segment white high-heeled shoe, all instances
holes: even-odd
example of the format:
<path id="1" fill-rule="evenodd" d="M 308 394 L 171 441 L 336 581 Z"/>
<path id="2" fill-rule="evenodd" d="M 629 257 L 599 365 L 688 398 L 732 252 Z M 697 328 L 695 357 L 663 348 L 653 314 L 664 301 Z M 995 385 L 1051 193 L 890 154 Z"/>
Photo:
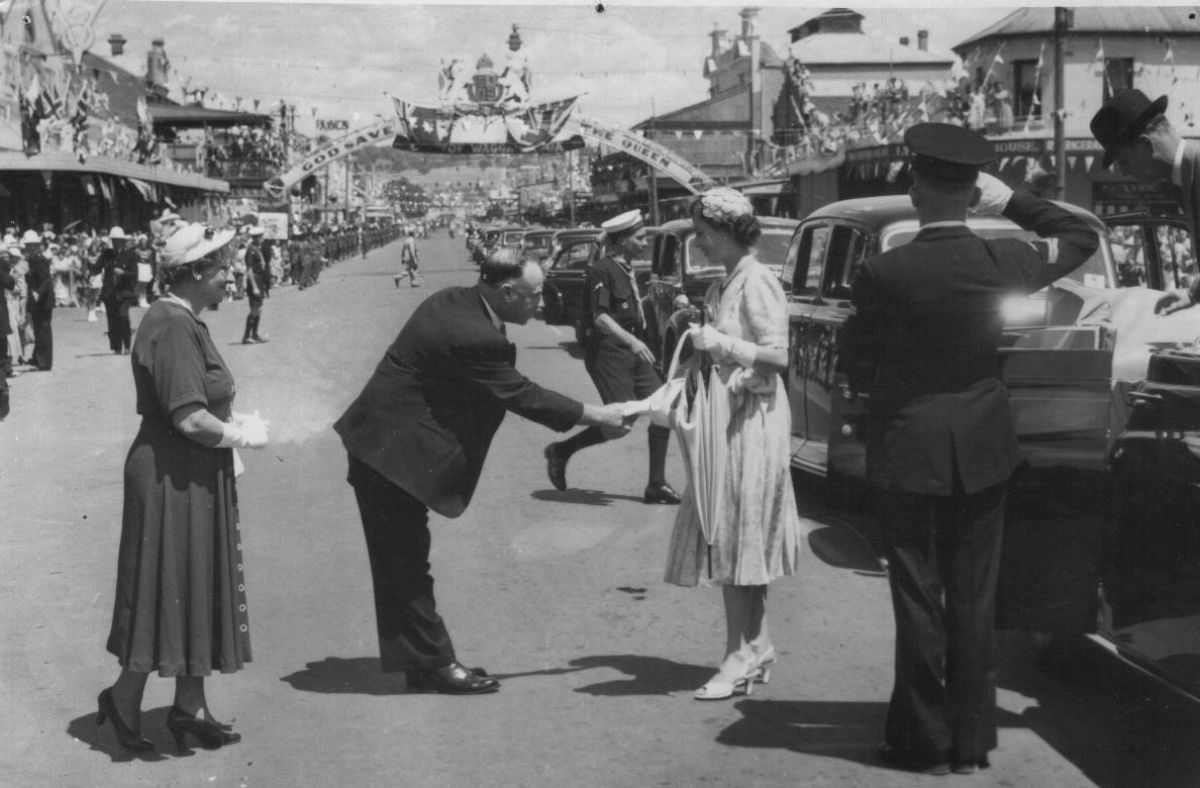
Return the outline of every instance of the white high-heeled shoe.
<path id="1" fill-rule="evenodd" d="M 693 693 L 694 700 L 726 700 L 738 694 L 752 695 L 754 682 L 759 678 L 759 666 L 755 664 L 750 666 L 746 674 L 733 682 L 718 681 L 715 677 Z"/>
<path id="2" fill-rule="evenodd" d="M 777 661 L 777 653 L 772 645 L 768 650 L 763 653 L 756 661 L 756 681 L 765 685 L 769 683 L 770 679 L 771 671 Z"/>

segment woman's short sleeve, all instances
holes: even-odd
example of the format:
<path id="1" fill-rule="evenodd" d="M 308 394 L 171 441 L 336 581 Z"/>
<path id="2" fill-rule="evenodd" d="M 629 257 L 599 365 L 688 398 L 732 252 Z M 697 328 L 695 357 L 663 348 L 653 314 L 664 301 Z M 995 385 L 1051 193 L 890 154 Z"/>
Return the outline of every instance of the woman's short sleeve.
<path id="1" fill-rule="evenodd" d="M 178 408 L 191 404 L 208 405 L 205 384 L 205 359 L 198 325 L 188 316 L 168 321 L 162 325 L 139 360 L 148 370 L 159 407 L 163 415 L 169 419 Z"/>
<path id="2" fill-rule="evenodd" d="M 743 291 L 741 323 L 749 329 L 749 337 L 760 347 L 785 348 L 788 342 L 788 318 L 786 297 L 780 284 L 767 268 L 755 265 L 748 273 Z"/>

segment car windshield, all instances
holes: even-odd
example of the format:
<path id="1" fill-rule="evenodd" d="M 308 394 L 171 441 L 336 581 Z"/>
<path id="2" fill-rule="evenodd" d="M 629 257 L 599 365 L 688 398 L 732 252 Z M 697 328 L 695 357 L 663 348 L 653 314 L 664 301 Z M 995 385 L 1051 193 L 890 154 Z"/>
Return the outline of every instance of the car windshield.
<path id="1" fill-rule="evenodd" d="M 546 234 L 527 234 L 523 240 L 523 245 L 525 249 L 535 251 L 542 251 L 551 249 L 553 235 L 548 233 Z"/>
<path id="2" fill-rule="evenodd" d="M 505 233 L 504 232 L 503 245 L 507 247 L 518 248 L 521 244 L 521 242 L 524 235 L 524 231 L 510 231 Z"/>
<path id="3" fill-rule="evenodd" d="M 1108 247 L 1104 244 L 1100 244 L 1096 251 L 1079 267 L 1068 274 L 1065 278 L 1086 286 L 1096 288 L 1104 288 L 1112 285 L 1108 282 L 1105 254 Z M 1015 237 L 1024 240 L 1033 241 L 1039 239 L 1035 233 L 1012 226 L 972 226 L 972 232 L 983 238 Z M 905 226 L 883 234 L 881 241 L 881 249 L 885 251 L 907 243 L 915 236 L 918 229 L 914 222 L 911 227 Z"/>

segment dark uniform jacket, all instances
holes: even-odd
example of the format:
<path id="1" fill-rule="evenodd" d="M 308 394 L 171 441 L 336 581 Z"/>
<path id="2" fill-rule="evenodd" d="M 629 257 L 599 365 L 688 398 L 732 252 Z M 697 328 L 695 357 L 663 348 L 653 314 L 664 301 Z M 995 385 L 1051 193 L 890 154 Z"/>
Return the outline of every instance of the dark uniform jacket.
<path id="1" fill-rule="evenodd" d="M 1097 235 L 1081 220 L 1056 205 L 1023 192 L 1015 192 L 1004 214 L 1047 240 L 1032 243 L 1012 238 L 982 240 L 963 225 L 923 228 L 911 242 L 866 261 L 853 286 L 854 313 L 843 331 L 842 355 L 852 390 L 870 394 L 866 427 L 868 477 L 894 490 L 945 496 L 955 491 L 955 479 L 968 494 L 1006 481 L 1021 460 L 1005 387 L 999 379 L 999 348 L 1004 321 L 1002 305 L 1007 296 L 1030 294 L 1080 266 L 1097 247 Z"/>
<path id="2" fill-rule="evenodd" d="M 39 252 L 28 256 L 29 271 L 26 275 L 26 282 L 28 287 L 27 308 L 29 312 L 51 312 L 55 306 L 55 299 L 52 273 L 49 259 Z"/>
<path id="3" fill-rule="evenodd" d="M 585 298 L 587 306 L 586 321 L 590 327 L 598 314 L 609 313 L 622 328 L 637 336 L 641 336 L 640 305 L 631 276 L 631 266 L 623 260 L 613 255 L 605 255 L 588 272 L 585 279 Z M 595 331 L 596 339 L 602 339 L 608 335 L 602 331 Z"/>
<path id="4" fill-rule="evenodd" d="M 98 270 L 103 275 L 99 297 L 102 301 L 113 300 L 131 300 L 136 299 L 137 266 L 138 260 L 135 250 L 126 247 L 119 252 L 107 246 L 100 252 L 92 269 L 93 274 Z"/>
<path id="5" fill-rule="evenodd" d="M 7 259 L 0 262 L 0 342 L 4 341 L 3 338 L 11 334 L 11 328 L 8 307 L 7 291 L 15 291 L 16 279 L 11 273 L 11 264 Z M 5 355 L 0 352 L 0 356 Z"/>
<path id="6" fill-rule="evenodd" d="M 456 517 L 466 509 L 475 489 L 492 439 L 508 410 L 560 432 L 576 425 L 584 409 L 581 403 L 532 383 L 514 368 L 516 350 L 492 321 L 478 288 L 453 287 L 439 291 L 423 302 L 413 313 L 355 401 L 334 426 L 349 453 L 441 515 Z"/>

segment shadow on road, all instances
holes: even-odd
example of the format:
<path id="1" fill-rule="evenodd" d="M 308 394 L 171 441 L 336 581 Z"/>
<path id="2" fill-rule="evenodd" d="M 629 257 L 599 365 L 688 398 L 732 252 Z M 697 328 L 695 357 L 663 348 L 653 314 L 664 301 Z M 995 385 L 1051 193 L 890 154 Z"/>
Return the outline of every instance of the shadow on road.
<path id="1" fill-rule="evenodd" d="M 110 719 L 102 726 L 96 726 L 95 711 L 74 719 L 68 725 L 66 731 L 67 735 L 89 746 L 91 750 L 102 753 L 115 763 L 122 763 L 137 760 L 151 762 L 167 760 L 167 754 L 175 754 L 175 745 L 166 728 L 166 718 L 170 708 L 166 706 L 142 712 L 142 733 L 154 743 L 154 749 L 143 753 L 133 753 L 121 747 L 117 742 Z M 186 752 L 181 757 L 185 757 L 192 753 Z"/>
<path id="2" fill-rule="evenodd" d="M 886 702 L 790 701 L 745 699 L 735 703 L 735 708 L 744 716 L 719 732 L 716 742 L 731 746 L 757 748 L 777 748 L 846 760 L 867 765 L 878 763 L 877 752 L 885 721 L 887 706 Z"/>
<path id="3" fill-rule="evenodd" d="M 638 496 L 615 494 L 598 490 L 573 488 L 563 491 L 559 491 L 554 489 L 538 490 L 531 493 L 531 497 L 538 500 L 552 502 L 598 506 L 610 506 L 614 501 L 623 500 L 641 502 L 642 498 Z"/>
<path id="4" fill-rule="evenodd" d="M 377 695 L 405 694 L 406 688 L 403 672 L 385 673 L 381 671 L 379 659 L 366 657 L 350 658 L 328 657 L 322 660 L 307 663 L 305 669 L 283 677 L 279 680 L 289 683 L 296 690 L 324 693 L 347 693 Z"/>
<path id="5" fill-rule="evenodd" d="M 706 666 L 681 664 L 667 659 L 629 654 L 584 657 L 571 660 L 568 664 L 576 669 L 611 668 L 626 674 L 631 678 L 602 682 L 576 688 L 575 692 L 604 696 L 643 695 L 663 695 L 696 689 L 712 676 L 713 668 Z"/>

